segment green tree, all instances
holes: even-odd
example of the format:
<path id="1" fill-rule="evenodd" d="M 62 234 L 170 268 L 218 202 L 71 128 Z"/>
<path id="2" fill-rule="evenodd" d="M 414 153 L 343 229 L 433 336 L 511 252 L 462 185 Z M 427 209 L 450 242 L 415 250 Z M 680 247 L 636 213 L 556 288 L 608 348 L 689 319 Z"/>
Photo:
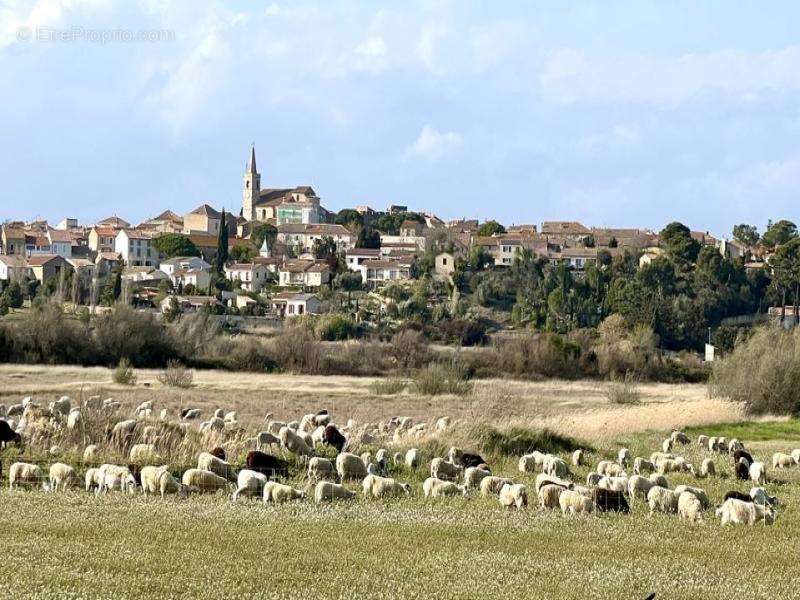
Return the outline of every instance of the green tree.
<path id="1" fill-rule="evenodd" d="M 800 304 L 800 238 L 795 237 L 779 246 L 770 260 L 770 264 L 773 268 L 775 285 L 778 289 L 781 297 L 781 322 L 785 317 L 785 310 L 787 293 L 791 292 L 793 296 L 793 310 L 795 318 L 797 318 Z"/>
<path id="2" fill-rule="evenodd" d="M 268 247 L 272 248 L 277 238 L 277 231 L 276 227 L 268 223 L 260 223 L 253 226 L 250 237 L 252 243 L 255 249 L 260 249 L 261 248 L 265 239 L 266 239 Z"/>
<path id="3" fill-rule="evenodd" d="M 153 240 L 152 245 L 167 259 L 179 256 L 200 256 L 199 251 L 193 242 L 185 235 L 174 233 L 167 233 L 159 236 Z"/>
<path id="4" fill-rule="evenodd" d="M 225 209 L 223 209 L 221 216 L 220 227 L 218 235 L 217 250 L 215 257 L 215 269 L 218 274 L 224 273 L 224 268 L 228 258 L 228 229 Z"/>
<path id="5" fill-rule="evenodd" d="M 322 236 L 322 237 L 314 240 L 312 251 L 316 259 L 328 259 L 333 256 L 335 257 L 337 250 L 337 244 L 331 236 Z"/>
<path id="6" fill-rule="evenodd" d="M 477 235 L 483 237 L 488 237 L 497 234 L 503 234 L 507 232 L 504 226 L 498 222 L 494 220 L 490 220 L 485 222 L 479 227 L 477 231 Z"/>
<path id="7" fill-rule="evenodd" d="M 762 238 L 763 243 L 768 246 L 774 248 L 783 244 L 797 237 L 798 233 L 796 225 L 792 222 L 787 220 L 781 220 L 775 223 L 771 223 Z"/>
<path id="8" fill-rule="evenodd" d="M 755 226 L 746 224 L 738 224 L 733 227 L 733 236 L 735 240 L 747 246 L 753 246 L 758 243 L 760 237 Z"/>
<path id="9" fill-rule="evenodd" d="M 245 263 L 250 262 L 254 257 L 256 253 L 254 249 L 248 246 L 238 244 L 231 248 L 229 257 L 236 262 Z"/>
<path id="10" fill-rule="evenodd" d="M 2 297 L 7 307 L 13 309 L 20 309 L 23 305 L 23 296 L 21 286 L 17 280 L 12 280 L 3 293 Z"/>
<path id="11" fill-rule="evenodd" d="M 356 243 L 356 248 L 366 248 L 373 249 L 380 248 L 380 233 L 376 230 L 368 226 L 360 228 Z"/>
<path id="12" fill-rule="evenodd" d="M 364 226 L 364 218 L 362 214 L 353 209 L 343 209 L 337 213 L 334 219 L 334 223 L 342 225 L 352 231 L 356 230 Z"/>
<path id="13" fill-rule="evenodd" d="M 695 261 L 700 250 L 700 245 L 698 241 L 691 237 L 691 233 L 688 227 L 678 222 L 672 222 L 663 229 L 660 233 L 661 240 L 664 245 L 668 255 L 679 265 L 685 266 Z"/>

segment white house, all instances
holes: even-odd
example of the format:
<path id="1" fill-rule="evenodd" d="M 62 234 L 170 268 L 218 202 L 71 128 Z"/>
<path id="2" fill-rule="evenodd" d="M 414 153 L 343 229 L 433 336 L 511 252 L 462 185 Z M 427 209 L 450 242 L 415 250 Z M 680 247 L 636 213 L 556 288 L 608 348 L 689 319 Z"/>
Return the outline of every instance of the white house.
<path id="1" fill-rule="evenodd" d="M 141 266 L 158 267 L 159 263 L 159 256 L 158 251 L 152 246 L 152 238 L 150 234 L 134 229 L 121 229 L 117 234 L 115 240 L 114 250 L 128 266 Z"/>
<path id="2" fill-rule="evenodd" d="M 419 235 L 389 235 L 381 234 L 380 237 L 382 247 L 385 245 L 393 245 L 397 244 L 413 246 L 418 251 L 425 251 L 426 245 L 426 237 Z M 411 231 L 407 231 L 406 233 L 411 233 Z"/>
<path id="3" fill-rule="evenodd" d="M 307 287 L 317 287 L 329 282 L 330 278 L 330 270 L 328 266 L 324 261 L 304 260 L 291 260 L 286 262 L 279 268 L 279 285 L 282 287 L 292 286 Z"/>
<path id="4" fill-rule="evenodd" d="M 343 252 L 353 247 L 355 241 L 354 237 L 344 226 L 335 224 L 318 224 L 286 223 L 277 226 L 277 240 L 292 248 L 300 248 L 300 252 L 310 252 L 313 248 L 315 241 L 328 237 L 333 239 L 339 252 Z"/>
<path id="5" fill-rule="evenodd" d="M 58 229 L 48 229 L 48 239 L 50 243 L 50 252 L 65 258 L 70 258 L 72 255 L 72 238 L 69 231 Z"/>
<path id="6" fill-rule="evenodd" d="M 211 280 L 211 275 L 209 270 L 197 269 L 176 269 L 170 277 L 174 287 L 180 286 L 184 288 L 188 285 L 192 285 L 199 290 L 208 290 Z"/>
<path id="7" fill-rule="evenodd" d="M 383 259 L 379 260 L 371 259 L 363 262 L 358 268 L 362 276 L 362 281 L 370 287 L 375 287 L 391 281 L 406 280 L 410 279 L 410 268 L 411 264 L 410 260 L 389 260 Z"/>
<path id="8" fill-rule="evenodd" d="M 224 270 L 226 278 L 233 282 L 237 281 L 241 282 L 241 288 L 247 291 L 258 292 L 267 284 L 269 271 L 266 265 L 256 263 L 233 263 L 226 266 Z"/>
<path id="9" fill-rule="evenodd" d="M 176 270 L 194 270 L 194 269 L 210 271 L 211 265 L 200 257 L 174 257 L 163 261 L 159 264 L 159 269 L 171 277 Z"/>
<path id="10" fill-rule="evenodd" d="M 282 292 L 273 297 L 272 302 L 273 309 L 282 317 L 290 318 L 307 314 L 319 314 L 321 306 L 321 302 L 314 294 L 287 292 Z"/>
<path id="11" fill-rule="evenodd" d="M 346 251 L 345 258 L 348 269 L 353 270 L 358 270 L 358 266 L 367 260 L 378 259 L 381 257 L 381 249 L 363 248 L 353 248 Z"/>

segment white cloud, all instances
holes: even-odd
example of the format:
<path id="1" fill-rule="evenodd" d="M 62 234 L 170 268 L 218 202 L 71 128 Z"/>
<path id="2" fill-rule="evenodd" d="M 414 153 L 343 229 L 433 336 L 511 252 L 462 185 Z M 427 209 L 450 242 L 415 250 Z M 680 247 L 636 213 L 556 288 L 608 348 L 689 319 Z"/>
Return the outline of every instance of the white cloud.
<path id="1" fill-rule="evenodd" d="M 644 55 L 611 57 L 591 56 L 580 50 L 569 48 L 557 50 L 548 58 L 540 74 L 539 82 L 542 95 L 547 101 L 567 103 L 583 101 L 594 102 L 631 102 L 675 105 L 707 92 L 719 92 L 747 102 L 754 102 L 762 93 L 800 90 L 800 46 L 788 46 L 780 50 L 759 52 L 723 51 L 682 55 L 674 58 L 657 58 Z"/>
<path id="2" fill-rule="evenodd" d="M 111 6 L 112 0 L 37 0 L 33 2 L 22 0 L 6 0 L 0 8 L 0 49 L 19 41 L 18 33 L 24 29 L 33 36 L 19 43 L 28 43 L 34 39 L 37 28 L 58 28 L 65 25 L 67 17 L 71 15 L 91 13 Z M 82 23 L 68 23 L 76 26 L 85 25 Z"/>
<path id="3" fill-rule="evenodd" d="M 629 148 L 638 146 L 641 140 L 641 134 L 637 128 L 628 126 L 618 125 L 606 132 L 588 135 L 579 139 L 576 145 L 579 150 L 590 153 L 598 151 L 606 151 L 612 149 Z"/>
<path id="4" fill-rule="evenodd" d="M 410 147 L 407 152 L 408 154 L 426 159 L 430 161 L 434 161 L 438 160 L 447 154 L 457 149 L 461 146 L 463 141 L 461 135 L 455 132 L 440 132 L 429 125 L 425 125 L 416 140 Z"/>
<path id="5" fill-rule="evenodd" d="M 364 71 L 372 73 L 381 73 L 387 66 L 387 47 L 383 38 L 379 36 L 371 36 L 355 47 L 353 61 L 353 68 L 360 71 Z"/>

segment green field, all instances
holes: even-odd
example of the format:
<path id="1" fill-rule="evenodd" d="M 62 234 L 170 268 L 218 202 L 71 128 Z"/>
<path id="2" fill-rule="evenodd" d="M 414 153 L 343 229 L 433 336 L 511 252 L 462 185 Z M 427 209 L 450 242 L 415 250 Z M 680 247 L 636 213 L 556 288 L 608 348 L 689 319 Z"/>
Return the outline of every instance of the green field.
<path id="1" fill-rule="evenodd" d="M 796 580 L 800 555 L 800 470 L 776 472 L 768 488 L 779 497 L 782 505 L 775 526 L 721 527 L 710 509 L 701 524 L 687 525 L 674 516 L 649 516 L 641 501 L 630 516 L 595 515 L 568 518 L 556 512 L 542 512 L 534 505 L 521 512 L 506 512 L 495 500 L 480 497 L 427 501 L 420 496 L 424 469 L 413 473 L 402 470 L 396 476 L 414 482 L 416 497 L 393 501 L 363 501 L 319 507 L 307 502 L 275 508 L 250 499 L 232 505 L 225 494 L 177 500 L 114 495 L 98 498 L 78 490 L 60 495 L 26 491 L 0 492 L 0 546 L 5 550 L 0 592 L 4 598 L 250 597 L 383 598 L 643 598 L 653 590 L 659 598 L 798 598 Z M 749 485 L 733 480 L 728 457 L 718 457 L 722 477 L 697 481 L 686 475 L 669 477 L 671 486 L 692 481 L 707 489 L 715 503 L 730 489 L 749 490 Z M 652 432 L 618 440 L 639 454 L 654 450 L 664 433 Z M 516 473 L 514 457 L 494 456 L 495 470 L 532 484 L 533 476 Z M 773 450 L 795 447 L 780 439 L 750 443 L 753 452 L 769 461 Z M 693 445 L 680 448 L 687 459 L 697 463 L 706 455 Z M 768 423 L 750 427 L 754 439 L 763 438 L 776 424 Z M 592 463 L 615 452 L 611 443 L 590 456 Z M 797 430 L 796 422 L 780 427 L 784 434 Z M 575 480 L 584 479 L 588 468 L 577 469 Z"/>

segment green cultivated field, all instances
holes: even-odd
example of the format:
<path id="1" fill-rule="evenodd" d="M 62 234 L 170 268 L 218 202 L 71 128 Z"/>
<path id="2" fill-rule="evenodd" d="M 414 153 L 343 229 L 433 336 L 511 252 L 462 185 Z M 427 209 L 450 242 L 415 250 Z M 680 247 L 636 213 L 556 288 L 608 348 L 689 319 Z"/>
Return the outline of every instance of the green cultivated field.
<path id="1" fill-rule="evenodd" d="M 250 499 L 233 506 L 224 494 L 180 500 L 114 495 L 98 499 L 79 490 L 62 494 L 3 490 L 0 494 L 0 547 L 4 548 L 0 592 L 3 598 L 253 597 L 376 598 L 643 598 L 654 590 L 659 598 L 800 598 L 797 581 L 800 552 L 800 470 L 769 472 L 775 479 L 768 487 L 782 503 L 775 526 L 721 528 L 710 509 L 701 524 L 688 525 L 669 515 L 649 516 L 641 500 L 630 517 L 608 515 L 565 518 L 559 512 L 540 513 L 534 500 L 526 511 L 508 512 L 493 499 L 479 498 L 426 501 L 421 497 L 422 472 L 397 472 L 397 478 L 414 482 L 417 496 L 399 501 L 364 501 L 320 507 L 308 502 L 272 508 Z M 697 481 L 684 474 L 670 476 L 670 486 L 692 482 L 707 489 L 716 504 L 728 489 L 749 490 L 749 485 L 733 480 L 729 458 L 715 457 L 724 477 Z M 654 433 L 621 440 L 636 454 L 649 454 L 665 434 Z M 788 450 L 800 444 L 781 439 L 748 444 L 759 457 L 770 460 L 773 450 Z M 766 424 L 748 429 L 756 440 L 769 430 L 794 439 L 798 424 Z M 496 471 L 534 485 L 532 476 L 517 474 L 514 458 L 495 457 Z M 696 465 L 704 455 L 692 445 L 678 449 Z M 589 456 L 592 463 L 615 452 L 614 443 Z M 588 468 L 580 468 L 574 479 L 585 479 Z"/>

